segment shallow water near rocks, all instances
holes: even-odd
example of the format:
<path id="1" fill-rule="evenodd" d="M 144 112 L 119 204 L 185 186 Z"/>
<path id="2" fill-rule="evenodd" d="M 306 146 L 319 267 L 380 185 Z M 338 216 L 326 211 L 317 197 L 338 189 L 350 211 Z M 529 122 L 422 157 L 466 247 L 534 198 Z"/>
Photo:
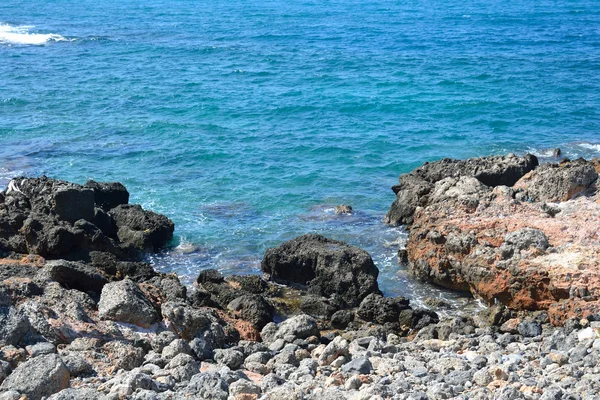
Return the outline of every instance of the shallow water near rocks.
<path id="1" fill-rule="evenodd" d="M 153 0 L 121 2 L 84 0 L 76 2 L 31 0 L 25 8 L 20 2 L 7 0 L 0 5 L 0 186 L 16 175 L 46 175 L 82 183 L 88 179 L 123 182 L 132 194 L 131 201 L 172 217 L 177 226 L 173 248 L 151 259 L 159 269 L 180 274 L 189 284 L 201 269 L 215 267 L 226 273 L 257 273 L 264 250 L 303 233 L 317 232 L 369 250 L 380 270 L 380 284 L 387 295 L 405 295 L 417 302 L 428 296 L 456 299 L 456 295 L 413 281 L 396 262 L 396 251 L 405 238 L 404 230 L 383 225 L 382 219 L 395 196 L 390 189 L 400 175 L 426 162 L 446 157 L 462 158 L 495 154 L 533 152 L 549 161 L 555 146 L 567 157 L 600 156 L 599 120 L 600 12 L 595 2 L 560 3 L 546 0 L 530 4 L 508 4 L 498 1 L 437 2 L 435 7 L 424 1 L 405 3 L 345 0 L 328 2 L 232 1 L 224 3 Z M 336 216 L 333 208 L 340 203 L 352 204 L 356 214 Z"/>

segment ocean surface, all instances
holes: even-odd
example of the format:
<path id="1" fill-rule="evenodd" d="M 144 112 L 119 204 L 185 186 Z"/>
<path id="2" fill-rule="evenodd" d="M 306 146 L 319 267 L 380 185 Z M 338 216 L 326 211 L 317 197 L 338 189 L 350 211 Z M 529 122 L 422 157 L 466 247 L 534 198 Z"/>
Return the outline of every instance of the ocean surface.
<path id="1" fill-rule="evenodd" d="M 215 267 L 226 273 L 257 273 L 264 250 L 303 233 L 316 232 L 365 248 L 372 254 L 381 272 L 380 282 L 385 292 L 419 299 L 427 295 L 452 297 L 456 296 L 413 281 L 396 262 L 396 252 L 406 238 L 403 229 L 384 226 L 382 219 L 395 196 L 390 189 L 400 175 L 426 162 L 446 157 L 460 158 L 512 152 L 549 156 L 553 147 L 561 147 L 565 156 L 600 156 L 600 8 L 597 1 L 416 1 L 341 0 L 329 1 L 233 0 L 225 2 L 198 0 L 77 0 L 3 0 L 0 4 L 0 187 L 15 175 L 45 175 L 82 183 L 89 179 L 124 182 L 131 194 L 131 201 L 167 215 L 176 222 L 176 238 L 171 249 L 152 259 L 160 270 L 176 272 L 190 283 L 201 269 Z M 352 216 L 335 216 L 333 207 L 343 202 L 357 210 Z"/>

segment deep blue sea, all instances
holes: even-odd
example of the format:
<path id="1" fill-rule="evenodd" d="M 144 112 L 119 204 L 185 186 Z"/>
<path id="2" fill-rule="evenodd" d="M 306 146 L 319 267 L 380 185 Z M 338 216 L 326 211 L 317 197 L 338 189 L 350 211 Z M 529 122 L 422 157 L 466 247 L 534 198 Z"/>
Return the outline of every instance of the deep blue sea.
<path id="1" fill-rule="evenodd" d="M 233 0 L 222 2 L 199 0 L 26 0 L 0 1 L 0 187 L 17 174 L 49 176 L 83 183 L 86 179 L 123 181 L 132 194 L 131 200 L 171 217 L 176 222 L 176 239 L 171 250 L 153 259 L 159 269 L 177 272 L 190 282 L 201 268 L 216 267 L 227 273 L 257 273 L 264 250 L 302 233 L 319 232 L 364 248 L 372 254 L 381 271 L 380 281 L 386 293 L 416 297 L 431 290 L 409 279 L 394 257 L 404 238 L 402 228 L 388 228 L 380 222 L 395 196 L 390 189 L 399 176 L 424 162 L 446 157 L 465 157 L 512 152 L 548 155 L 548 149 L 560 146 L 569 157 L 600 155 L 600 4 L 596 1 L 427 1 L 339 0 L 331 1 Z M 357 211 L 353 216 L 335 216 L 333 206 L 347 202 Z"/>

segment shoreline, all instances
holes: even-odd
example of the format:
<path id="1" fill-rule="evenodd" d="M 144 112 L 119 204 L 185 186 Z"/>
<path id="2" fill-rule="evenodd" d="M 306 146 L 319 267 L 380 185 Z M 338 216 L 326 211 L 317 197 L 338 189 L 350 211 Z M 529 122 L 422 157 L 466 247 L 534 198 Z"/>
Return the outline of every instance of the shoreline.
<path id="1" fill-rule="evenodd" d="M 583 209 L 595 220 L 598 170 L 598 161 L 564 161 L 555 166 L 539 165 L 536 158 L 511 156 L 430 162 L 403 176 L 395 190 L 399 199 L 388 214 L 388 223 L 406 222 L 409 234 L 406 252 L 399 252 L 399 259 L 420 279 L 474 294 L 493 305 L 474 315 L 452 314 L 441 299 L 428 299 L 428 309 L 416 307 L 404 296 L 383 297 L 377 282 L 379 272 L 370 255 L 362 249 L 317 235 L 303 235 L 268 250 L 260 263 L 263 275 L 221 275 L 216 269 L 202 270 L 192 291 L 175 276 L 158 272 L 142 259 L 159 251 L 172 239 L 175 226 L 167 217 L 128 204 L 129 194 L 123 184 L 90 182 L 81 185 L 45 178 L 15 178 L 0 198 L 0 244 L 5 254 L 0 263 L 0 399 L 17 399 L 24 393 L 32 399 L 110 398 L 157 399 L 202 398 L 242 399 L 393 398 L 401 399 L 486 398 L 587 398 L 600 392 L 594 381 L 600 372 L 595 365 L 600 356 L 600 310 L 595 299 L 595 284 L 582 289 L 572 278 L 569 296 L 551 280 L 560 275 L 527 275 L 529 264 L 547 268 L 573 246 L 563 246 L 551 229 L 576 220 Z M 502 228 L 508 211 L 537 228 Z M 488 275 L 506 277 L 506 273 L 527 277 L 518 288 L 507 278 L 504 287 Z M 588 245 L 587 255 L 600 253 L 585 237 L 571 236 L 578 248 Z M 558 319 L 556 308 L 567 311 Z M 482 274 L 482 261 L 490 271 Z M 489 281 L 497 291 L 489 293 Z"/>

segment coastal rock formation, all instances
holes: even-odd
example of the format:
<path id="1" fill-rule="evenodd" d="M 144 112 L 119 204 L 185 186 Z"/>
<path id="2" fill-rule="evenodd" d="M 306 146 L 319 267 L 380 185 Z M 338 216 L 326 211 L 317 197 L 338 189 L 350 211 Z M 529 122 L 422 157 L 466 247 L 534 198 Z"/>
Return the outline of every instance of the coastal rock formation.
<path id="1" fill-rule="evenodd" d="M 489 187 L 502 186 L 512 186 L 523 176 L 538 166 L 538 159 L 534 156 L 529 154 L 523 157 L 519 157 L 512 155 L 475 158 L 464 160 L 443 159 L 432 163 L 427 163 L 409 173 L 400 176 L 400 184 L 392 188 L 397 197 L 387 214 L 385 219 L 386 223 L 393 225 L 412 223 L 414 213 L 417 207 L 424 207 L 441 199 L 431 195 L 439 182 L 447 178 L 458 180 L 462 178 L 474 178 L 483 185 Z M 475 183 L 467 181 L 472 187 Z"/>
<path id="2" fill-rule="evenodd" d="M 85 186 L 44 177 L 38 178 L 26 178 L 20 177 L 11 180 L 5 192 L 0 195 L 0 250 L 21 253 L 37 254 L 46 258 L 65 258 L 88 261 L 92 251 L 108 252 L 123 260 L 140 259 L 142 251 L 155 251 L 166 244 L 172 237 L 174 225 L 167 217 L 143 210 L 140 206 L 126 204 L 130 196 L 124 186 L 118 183 L 101 183 L 90 181 Z"/>
<path id="3" fill-rule="evenodd" d="M 499 302 L 515 310 L 549 310 L 552 321 L 558 323 L 575 316 L 581 317 L 600 312 L 600 237 L 598 231 L 600 220 L 600 196 L 596 194 L 598 178 L 598 162 L 581 160 L 563 161 L 559 164 L 544 164 L 525 174 L 517 182 L 496 180 L 492 183 L 507 182 L 514 186 L 468 183 L 466 178 L 443 178 L 435 182 L 429 182 L 429 191 L 410 215 L 409 238 L 406 247 L 411 272 L 419 278 L 453 290 L 468 291 L 491 304 Z M 525 167 L 510 172 L 513 179 L 525 172 L 533 164 L 530 157 L 519 158 L 513 157 L 514 162 Z M 505 158 L 489 157 L 488 162 L 501 162 L 501 169 L 505 168 Z M 449 165 L 469 165 L 469 160 L 461 163 L 443 162 Z M 409 176 L 422 174 L 414 171 Z"/>
<path id="4" fill-rule="evenodd" d="M 261 268 L 270 280 L 281 283 L 296 283 L 307 287 L 310 293 L 326 297 L 337 296 L 350 306 L 355 306 L 370 293 L 380 293 L 377 282 L 378 270 L 369 254 L 365 251 L 342 242 L 329 239 L 319 235 L 311 234 L 298 237 L 275 248 L 268 249 L 262 261 Z"/>

